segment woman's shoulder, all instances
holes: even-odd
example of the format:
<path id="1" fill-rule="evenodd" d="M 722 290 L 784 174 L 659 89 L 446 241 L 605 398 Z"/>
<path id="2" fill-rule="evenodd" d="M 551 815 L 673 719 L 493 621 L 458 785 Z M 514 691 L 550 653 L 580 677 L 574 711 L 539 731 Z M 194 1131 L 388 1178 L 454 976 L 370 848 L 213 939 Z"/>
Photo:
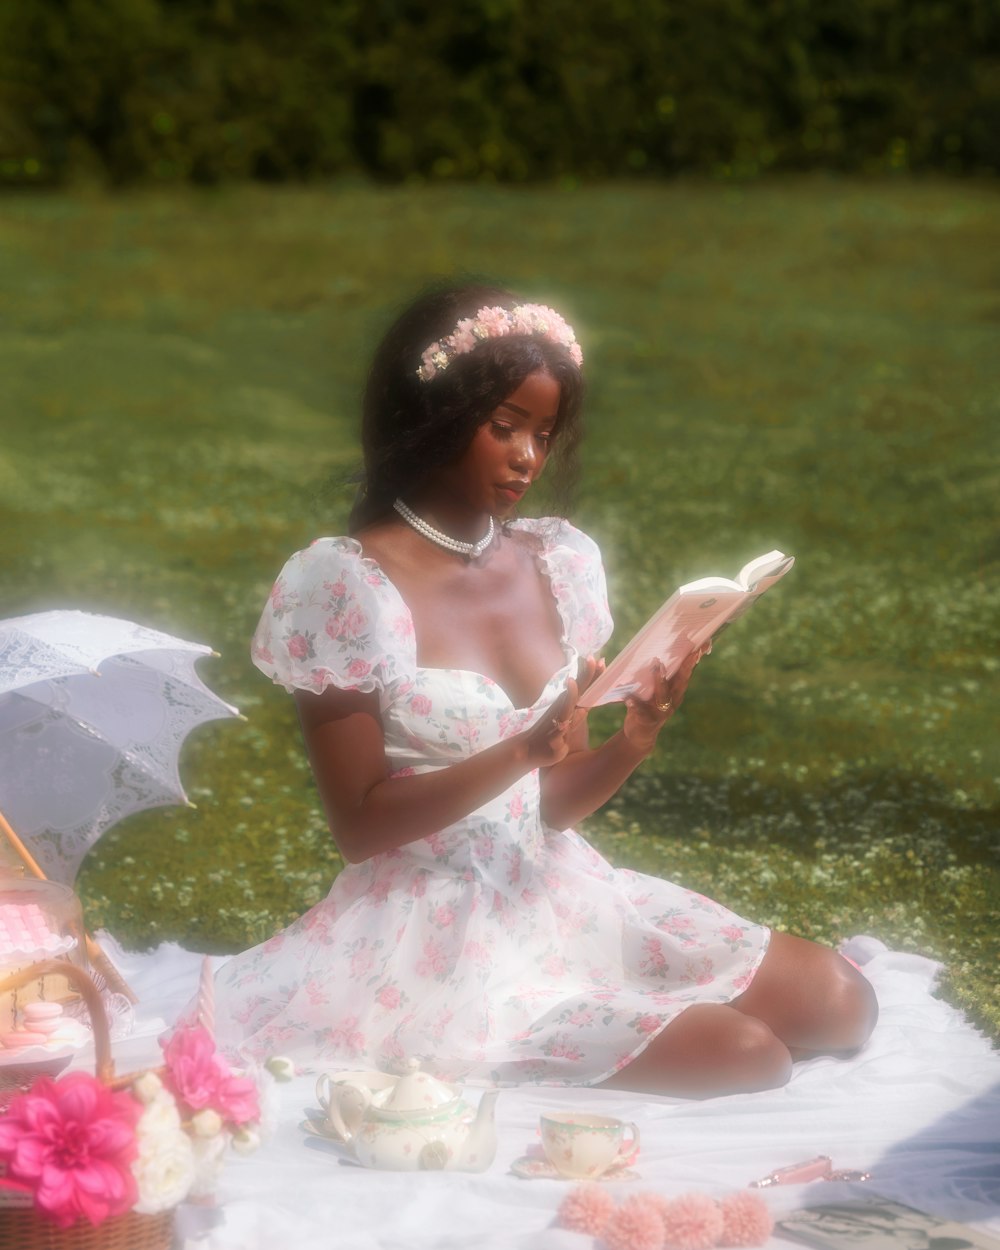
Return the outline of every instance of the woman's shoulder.
<path id="1" fill-rule="evenodd" d="M 508 527 L 511 531 L 523 535 L 544 553 L 553 552 L 562 548 L 593 558 L 600 560 L 600 552 L 597 543 L 586 533 L 561 516 L 548 516 L 539 518 L 519 518 L 508 523 Z"/>
<path id="2" fill-rule="evenodd" d="M 606 644 L 614 627 L 608 603 L 606 580 L 599 548 L 592 538 L 561 516 L 534 519 L 519 519 L 510 523 L 509 530 L 533 545 L 547 575 L 563 621 L 567 640 L 582 654 L 596 653 Z"/>
<path id="3" fill-rule="evenodd" d="M 321 537 L 289 557 L 275 581 L 254 636 L 251 654 L 255 663 L 272 679 L 290 689 L 322 690 L 331 683 L 349 689 L 370 690 L 383 687 L 388 681 L 412 668 L 415 662 L 412 621 L 392 584 L 375 561 L 365 556 L 360 543 L 352 537 Z"/>

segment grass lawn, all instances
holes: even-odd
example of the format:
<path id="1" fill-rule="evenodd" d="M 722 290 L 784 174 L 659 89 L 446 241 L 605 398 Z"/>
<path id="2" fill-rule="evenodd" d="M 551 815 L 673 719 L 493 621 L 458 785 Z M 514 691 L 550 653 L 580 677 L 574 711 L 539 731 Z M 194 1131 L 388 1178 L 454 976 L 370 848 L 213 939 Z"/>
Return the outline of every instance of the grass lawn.
<path id="1" fill-rule="evenodd" d="M 997 706 L 1000 701 L 998 473 L 998 194 L 990 184 L 813 179 L 727 188 L 699 183 L 560 189 L 251 188 L 202 194 L 8 196 L 0 201 L 0 616 L 71 605 L 128 617 L 214 645 L 223 658 L 202 663 L 203 676 L 250 720 L 205 726 L 189 740 L 182 769 L 198 810 L 164 809 L 127 820 L 102 839 L 79 878 L 89 920 L 135 945 L 171 938 L 224 950 L 258 941 L 321 898 L 339 867 L 300 749 L 291 700 L 249 665 L 247 643 L 273 576 L 292 549 L 344 527 L 360 387 L 374 338 L 395 304 L 436 273 L 486 272 L 566 312 L 587 354 L 589 433 L 576 520 L 603 544 L 621 643 L 678 580 L 736 571 L 746 559 L 775 546 L 798 556 L 795 573 L 719 641 L 658 753 L 588 828 L 611 859 L 674 877 L 766 922 L 830 942 L 859 931 L 946 961 L 945 993 L 999 1037 L 1000 895 Z"/>

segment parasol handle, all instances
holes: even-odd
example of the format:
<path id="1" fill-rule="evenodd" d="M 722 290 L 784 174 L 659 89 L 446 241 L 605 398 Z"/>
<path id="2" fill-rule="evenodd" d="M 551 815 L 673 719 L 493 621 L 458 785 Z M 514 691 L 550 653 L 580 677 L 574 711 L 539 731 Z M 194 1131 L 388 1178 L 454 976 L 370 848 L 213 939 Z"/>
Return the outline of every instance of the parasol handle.
<path id="1" fill-rule="evenodd" d="M 138 998 L 101 948 L 85 928 L 84 937 L 86 951 L 89 962 L 101 973 L 108 985 L 125 995 L 134 1006 L 138 1003 Z M 0 810 L 0 829 L 15 852 L 32 875 L 41 880 L 48 880 L 46 875 Z"/>
<path id="2" fill-rule="evenodd" d="M 20 988 L 37 978 L 49 975 L 63 975 L 82 996 L 89 1011 L 94 1037 L 96 1061 L 95 1074 L 102 1083 L 109 1086 L 114 1082 L 114 1067 L 111 1051 L 109 1026 L 99 991 L 91 978 L 74 964 L 60 960 L 48 960 L 32 965 L 0 980 L 0 993 Z"/>
<path id="3" fill-rule="evenodd" d="M 29 871 L 37 878 L 43 880 L 47 879 L 44 873 L 27 848 L 12 828 L 0 810 L 0 830 L 5 836 L 13 849 Z"/>

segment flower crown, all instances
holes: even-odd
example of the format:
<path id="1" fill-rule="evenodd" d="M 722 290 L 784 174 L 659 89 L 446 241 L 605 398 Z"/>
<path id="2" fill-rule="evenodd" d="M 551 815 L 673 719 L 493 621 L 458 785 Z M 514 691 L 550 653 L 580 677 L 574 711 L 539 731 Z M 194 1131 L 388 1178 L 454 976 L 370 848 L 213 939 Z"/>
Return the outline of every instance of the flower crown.
<path id="1" fill-rule="evenodd" d="M 578 367 L 582 365 L 583 356 L 572 328 L 559 314 L 547 306 L 536 304 L 521 304 L 510 310 L 500 307 L 481 307 L 474 317 L 461 319 L 451 334 L 432 344 L 423 352 L 421 366 L 415 371 L 422 382 L 429 382 L 440 372 L 444 372 L 455 357 L 470 352 L 482 341 L 514 335 L 529 335 L 543 337 L 566 348 L 572 360 Z"/>

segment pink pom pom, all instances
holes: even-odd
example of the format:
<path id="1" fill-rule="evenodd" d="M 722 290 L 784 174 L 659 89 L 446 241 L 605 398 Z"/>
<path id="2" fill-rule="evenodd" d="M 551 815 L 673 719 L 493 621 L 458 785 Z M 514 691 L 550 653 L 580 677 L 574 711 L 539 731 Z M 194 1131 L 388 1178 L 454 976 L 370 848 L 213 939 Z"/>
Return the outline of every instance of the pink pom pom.
<path id="1" fill-rule="evenodd" d="M 722 1200 L 721 1206 L 723 1221 L 721 1244 L 727 1247 L 751 1247 L 762 1246 L 770 1236 L 774 1225 L 773 1217 L 764 1199 L 758 1194 L 742 1191 L 733 1194 Z"/>
<path id="2" fill-rule="evenodd" d="M 637 1194 L 626 1199 L 619 1208 L 610 1215 L 603 1233 L 603 1240 L 609 1250 L 661 1250 L 664 1238 L 664 1223 L 660 1211 L 661 1202 L 652 1195 Z"/>
<path id="3" fill-rule="evenodd" d="M 600 1237 L 615 1206 L 614 1198 L 601 1184 L 591 1183 L 578 1186 L 567 1194 L 558 1210 L 558 1222 L 564 1228 L 595 1237 Z"/>
<path id="4" fill-rule="evenodd" d="M 706 1194 L 691 1192 L 681 1196 L 668 1203 L 662 1218 L 666 1245 L 677 1250 L 708 1250 L 719 1243 L 723 1230 L 723 1214 L 717 1202 Z"/>

